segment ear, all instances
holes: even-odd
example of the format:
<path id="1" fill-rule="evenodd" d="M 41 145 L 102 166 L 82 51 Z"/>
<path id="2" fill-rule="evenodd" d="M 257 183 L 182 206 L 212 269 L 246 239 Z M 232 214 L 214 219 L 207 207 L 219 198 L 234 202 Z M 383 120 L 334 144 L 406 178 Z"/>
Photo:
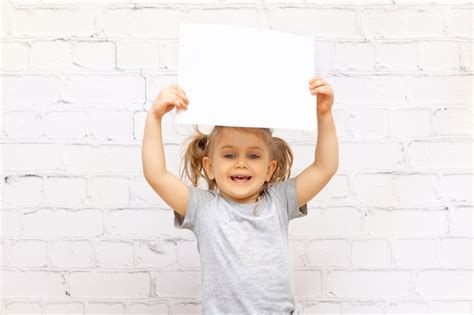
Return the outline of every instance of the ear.
<path id="1" fill-rule="evenodd" d="M 277 165 L 277 161 L 275 160 L 271 160 L 268 165 L 267 167 L 266 182 L 270 181 L 271 178 L 276 169 Z"/>
<path id="2" fill-rule="evenodd" d="M 209 157 L 205 156 L 202 160 L 202 164 L 207 175 L 209 179 L 214 180 L 215 177 L 213 173 L 212 164 L 211 159 L 210 161 Z"/>

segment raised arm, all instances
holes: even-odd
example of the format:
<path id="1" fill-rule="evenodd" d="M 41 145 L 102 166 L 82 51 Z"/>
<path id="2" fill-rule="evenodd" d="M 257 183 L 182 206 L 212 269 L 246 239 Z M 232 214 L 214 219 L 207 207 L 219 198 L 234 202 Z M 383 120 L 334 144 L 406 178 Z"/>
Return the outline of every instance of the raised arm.
<path id="1" fill-rule="evenodd" d="M 296 177 L 296 187 L 298 203 L 299 207 L 305 204 L 320 192 L 326 185 L 337 171 L 339 160 L 337 135 L 333 117 L 331 110 L 334 100 L 334 94 L 330 85 L 319 76 L 310 80 L 310 89 L 312 94 L 317 96 L 317 112 L 318 132 L 317 143 L 315 151 L 315 161 Z"/>
<path id="2" fill-rule="evenodd" d="M 142 148 L 142 165 L 145 178 L 149 184 L 153 189 L 171 208 L 184 217 L 188 203 L 189 197 L 188 187 L 175 175 L 169 172 L 166 167 L 162 136 L 162 130 L 161 123 L 163 115 L 174 108 L 186 109 L 189 102 L 181 88 L 177 85 L 173 85 L 161 91 L 147 115 Z"/>

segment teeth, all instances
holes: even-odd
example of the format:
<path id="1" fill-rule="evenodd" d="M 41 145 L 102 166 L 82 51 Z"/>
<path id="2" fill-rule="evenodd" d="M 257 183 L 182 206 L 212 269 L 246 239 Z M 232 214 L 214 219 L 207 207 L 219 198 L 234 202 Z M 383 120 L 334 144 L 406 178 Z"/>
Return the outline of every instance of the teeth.
<path id="1" fill-rule="evenodd" d="M 248 180 L 252 177 L 248 176 L 231 176 L 232 179 L 244 180 Z"/>

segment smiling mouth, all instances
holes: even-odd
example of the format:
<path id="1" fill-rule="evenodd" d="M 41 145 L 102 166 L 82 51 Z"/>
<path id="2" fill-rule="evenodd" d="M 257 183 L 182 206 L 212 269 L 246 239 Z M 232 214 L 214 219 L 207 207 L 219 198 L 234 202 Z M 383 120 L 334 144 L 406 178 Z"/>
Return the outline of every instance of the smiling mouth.
<path id="1" fill-rule="evenodd" d="M 244 176 L 239 175 L 235 176 L 231 176 L 232 181 L 243 182 L 247 181 L 251 179 L 251 176 Z"/>

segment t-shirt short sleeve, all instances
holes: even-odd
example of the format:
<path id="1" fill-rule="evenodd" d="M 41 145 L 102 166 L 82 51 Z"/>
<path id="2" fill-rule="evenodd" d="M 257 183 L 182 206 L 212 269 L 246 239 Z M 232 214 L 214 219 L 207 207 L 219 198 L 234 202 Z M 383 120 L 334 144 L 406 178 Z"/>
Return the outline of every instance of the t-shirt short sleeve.
<path id="1" fill-rule="evenodd" d="M 175 228 L 180 229 L 188 229 L 192 231 L 195 231 L 196 224 L 199 219 L 199 211 L 211 197 L 210 191 L 188 185 L 189 197 L 188 204 L 184 218 L 174 210 L 174 224 Z"/>
<path id="2" fill-rule="evenodd" d="M 307 216 L 307 203 L 300 207 L 298 207 L 297 199 L 296 186 L 296 177 L 292 177 L 292 178 L 276 184 L 272 188 L 276 190 L 275 192 L 277 195 L 282 196 L 285 200 L 287 207 L 288 221 L 300 217 Z"/>

